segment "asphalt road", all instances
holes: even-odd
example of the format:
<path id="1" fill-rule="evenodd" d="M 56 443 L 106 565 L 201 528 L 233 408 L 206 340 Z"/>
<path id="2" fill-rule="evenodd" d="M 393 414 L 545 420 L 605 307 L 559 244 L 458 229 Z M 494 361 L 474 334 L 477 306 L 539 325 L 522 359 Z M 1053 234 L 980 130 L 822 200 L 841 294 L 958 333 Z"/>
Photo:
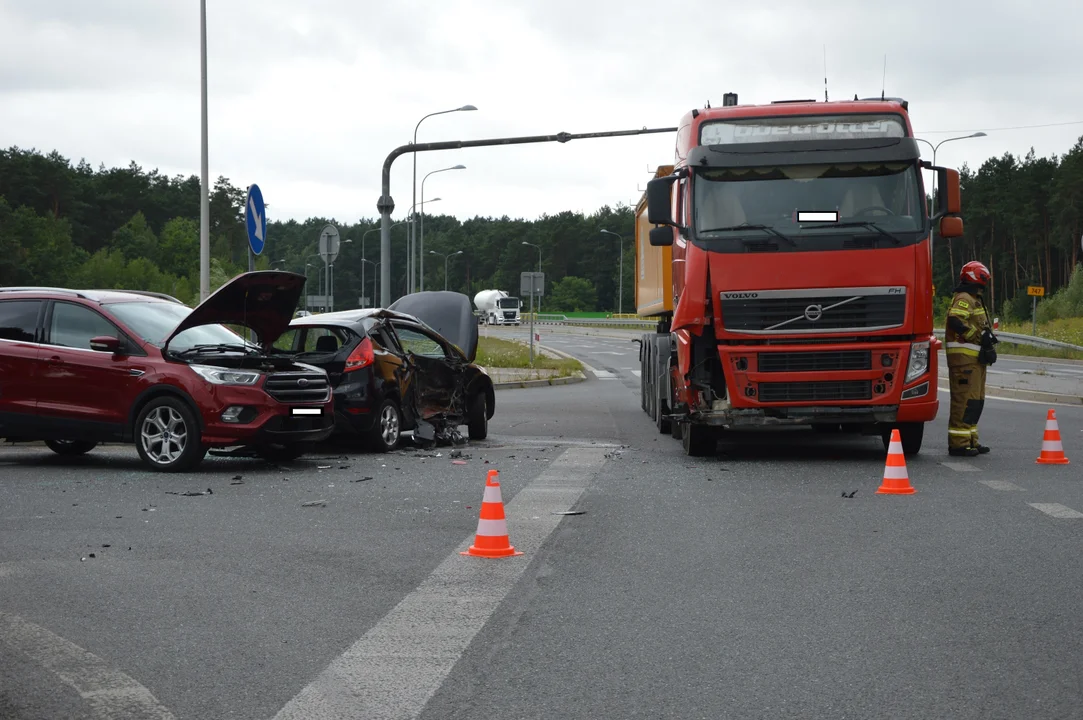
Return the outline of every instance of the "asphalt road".
<path id="1" fill-rule="evenodd" d="M 1083 407 L 1056 408 L 1070 466 L 1036 466 L 1047 406 L 1017 401 L 988 401 L 981 429 L 994 454 L 965 461 L 946 455 L 946 412 L 928 430 L 922 454 L 907 461 L 915 496 L 877 496 L 885 458 L 879 440 L 803 433 L 742 435 L 708 459 L 685 458 L 677 442 L 658 433 L 639 407 L 637 346 L 624 339 L 541 328 L 543 344 L 579 355 L 593 370 L 584 384 L 499 392 L 489 440 L 466 447 L 466 465 L 451 464 L 450 448 L 372 456 L 329 447 L 324 455 L 279 468 L 255 461 L 213 459 L 199 473 L 169 477 L 142 472 L 131 448 L 108 448 L 78 461 L 60 460 L 41 448 L 0 449 L 0 718 L 120 717 L 125 718 L 627 718 L 1059 718 L 1083 716 L 1083 625 L 1079 624 L 1083 536 Z M 497 560 L 461 557 L 476 528 L 486 470 L 498 468 L 512 544 L 525 555 Z"/>

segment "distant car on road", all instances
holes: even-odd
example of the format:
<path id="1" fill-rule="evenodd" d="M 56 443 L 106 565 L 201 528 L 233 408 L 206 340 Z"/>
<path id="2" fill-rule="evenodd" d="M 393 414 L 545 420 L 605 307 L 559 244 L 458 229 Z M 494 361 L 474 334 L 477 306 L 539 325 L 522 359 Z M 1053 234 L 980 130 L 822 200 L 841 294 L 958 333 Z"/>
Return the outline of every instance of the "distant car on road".
<path id="1" fill-rule="evenodd" d="M 403 431 L 414 430 L 417 437 L 433 439 L 467 425 L 469 439 L 485 439 L 495 408 L 494 386 L 487 374 L 473 362 L 477 352 L 478 330 L 469 297 L 455 292 L 423 292 L 406 296 L 387 309 L 348 310 L 294 319 L 275 347 L 297 361 L 327 370 L 335 398 L 336 428 L 343 433 L 359 436 L 371 450 L 384 453 L 398 446 Z"/>
<path id="2" fill-rule="evenodd" d="M 333 403 L 326 371 L 272 353 L 271 344 L 288 326 L 304 285 L 304 275 L 275 271 L 247 273 L 232 279 L 193 310 L 166 295 L 133 291 L 0 287 L 0 437 L 12 441 L 43 441 L 58 455 L 83 455 L 104 441 L 134 443 L 143 462 L 153 470 L 171 472 L 192 470 L 211 448 L 250 447 L 269 459 L 294 459 L 333 433 Z M 250 343 L 224 325 L 236 325 L 254 330 L 261 344 Z"/>

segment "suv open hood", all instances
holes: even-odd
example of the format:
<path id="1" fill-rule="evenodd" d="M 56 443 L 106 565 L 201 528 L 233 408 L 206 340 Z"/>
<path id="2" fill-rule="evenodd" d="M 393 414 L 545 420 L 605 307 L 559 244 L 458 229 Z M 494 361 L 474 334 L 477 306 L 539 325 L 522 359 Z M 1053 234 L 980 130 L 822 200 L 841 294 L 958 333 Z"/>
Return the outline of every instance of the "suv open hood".
<path id="1" fill-rule="evenodd" d="M 165 348 L 180 333 L 193 327 L 213 324 L 234 325 L 246 327 L 254 331 L 265 351 L 288 328 L 306 281 L 305 275 L 281 271 L 256 271 L 242 274 L 234 278 L 212 294 L 181 321 L 165 341 Z"/>
<path id="2" fill-rule="evenodd" d="M 469 297 L 463 294 L 449 291 L 426 291 L 403 296 L 388 307 L 389 310 L 414 316 L 435 330 L 462 351 L 470 362 L 475 362 L 478 344 L 478 326 L 472 303 Z"/>

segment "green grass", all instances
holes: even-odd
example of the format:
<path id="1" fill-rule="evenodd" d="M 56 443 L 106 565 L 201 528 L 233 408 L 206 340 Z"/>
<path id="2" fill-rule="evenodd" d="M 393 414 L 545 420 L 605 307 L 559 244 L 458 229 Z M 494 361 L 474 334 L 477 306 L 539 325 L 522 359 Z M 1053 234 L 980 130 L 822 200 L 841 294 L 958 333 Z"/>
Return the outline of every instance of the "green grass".
<path id="1" fill-rule="evenodd" d="M 530 369 L 529 346 L 518 342 L 484 336 L 479 339 L 479 344 L 475 363 L 485 367 Z M 536 348 L 534 369 L 543 369 L 559 370 L 561 376 L 567 376 L 583 370 L 580 361 L 570 359 L 557 359 L 539 355 Z"/>

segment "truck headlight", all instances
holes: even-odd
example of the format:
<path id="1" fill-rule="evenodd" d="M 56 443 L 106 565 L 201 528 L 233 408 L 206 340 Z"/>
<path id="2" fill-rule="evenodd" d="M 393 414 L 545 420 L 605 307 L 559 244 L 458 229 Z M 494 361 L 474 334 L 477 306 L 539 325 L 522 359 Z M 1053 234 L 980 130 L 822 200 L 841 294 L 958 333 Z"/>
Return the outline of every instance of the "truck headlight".
<path id="1" fill-rule="evenodd" d="M 193 365 L 189 367 L 201 377 L 212 384 L 221 385 L 250 386 L 257 384 L 261 377 L 261 373 L 251 371 L 235 370 L 210 366 L 198 365 Z"/>
<path id="2" fill-rule="evenodd" d="M 908 383 L 918 378 L 928 370 L 929 364 L 929 359 L 930 341 L 914 343 L 911 346 L 909 361 L 904 382 Z"/>

